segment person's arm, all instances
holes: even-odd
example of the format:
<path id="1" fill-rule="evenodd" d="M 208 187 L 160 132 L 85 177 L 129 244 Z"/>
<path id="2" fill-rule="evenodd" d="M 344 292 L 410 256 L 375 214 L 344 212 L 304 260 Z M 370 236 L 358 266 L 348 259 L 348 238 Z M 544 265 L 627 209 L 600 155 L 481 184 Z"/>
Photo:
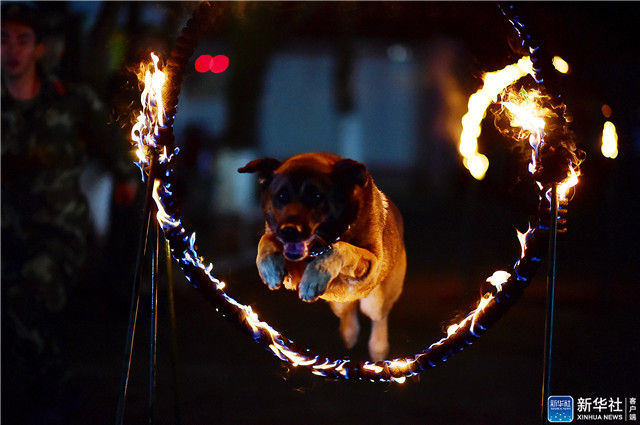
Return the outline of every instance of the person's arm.
<path id="1" fill-rule="evenodd" d="M 88 156 L 100 164 L 115 176 L 114 200 L 116 204 L 130 204 L 136 196 L 138 185 L 137 179 L 139 175 L 136 169 L 132 163 L 134 159 L 131 145 L 127 140 L 122 130 L 116 126 L 105 111 L 104 105 L 93 91 L 88 86 L 79 86 L 78 91 L 82 118 L 79 122 L 79 132 L 85 143 Z"/>

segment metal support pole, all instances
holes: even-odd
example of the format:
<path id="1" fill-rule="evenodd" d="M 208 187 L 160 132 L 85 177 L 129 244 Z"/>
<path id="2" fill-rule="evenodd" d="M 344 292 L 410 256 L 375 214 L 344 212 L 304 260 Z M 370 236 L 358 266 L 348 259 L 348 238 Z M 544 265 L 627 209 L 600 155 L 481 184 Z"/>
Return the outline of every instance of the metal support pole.
<path id="1" fill-rule="evenodd" d="M 542 392 L 541 415 L 542 424 L 547 424 L 547 404 L 550 393 L 553 333 L 555 306 L 555 285 L 556 263 L 556 247 L 558 216 L 558 204 L 557 183 L 551 187 L 550 212 L 549 243 L 548 262 L 547 287 L 546 319 L 545 324 L 544 366 L 543 373 Z"/>
<path id="2" fill-rule="evenodd" d="M 172 383 L 174 399 L 174 405 L 175 425 L 181 425 L 180 412 L 180 401 L 178 385 L 177 359 L 178 355 L 177 332 L 177 327 L 175 309 L 174 287 L 173 274 L 173 267 L 170 244 L 168 240 L 165 240 L 166 262 L 168 286 L 168 295 L 170 322 L 171 338 L 171 354 L 170 358 L 172 374 Z"/>
<path id="3" fill-rule="evenodd" d="M 153 183 L 157 165 L 155 156 L 152 156 L 146 187 L 144 211 L 143 214 L 143 222 L 141 228 L 137 253 L 136 266 L 131 298 L 129 320 L 125 346 L 120 390 L 116 414 L 115 425 L 122 425 L 123 422 L 130 371 L 138 310 L 139 304 L 141 281 L 143 275 L 149 230 L 151 223 L 151 219 L 153 208 L 153 201 L 152 197 Z"/>
<path id="4" fill-rule="evenodd" d="M 152 255 L 151 289 L 150 306 L 150 334 L 149 357 L 149 424 L 153 424 L 154 420 L 154 410 L 156 393 L 157 377 L 157 309 L 158 291 L 159 241 L 160 236 L 158 222 L 154 219 L 155 242 L 153 246 Z"/>

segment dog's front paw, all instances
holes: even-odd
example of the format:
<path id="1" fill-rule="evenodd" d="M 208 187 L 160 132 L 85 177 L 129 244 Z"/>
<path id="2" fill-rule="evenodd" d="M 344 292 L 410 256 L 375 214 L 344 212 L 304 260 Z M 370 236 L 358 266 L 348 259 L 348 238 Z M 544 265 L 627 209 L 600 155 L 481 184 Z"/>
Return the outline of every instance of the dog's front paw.
<path id="1" fill-rule="evenodd" d="M 313 267 L 312 262 L 305 270 L 301 279 L 299 287 L 299 298 L 306 302 L 313 302 L 317 300 L 317 298 L 325 292 L 332 277 L 329 272 L 321 268 Z"/>
<path id="2" fill-rule="evenodd" d="M 263 281 L 271 290 L 275 290 L 279 289 L 287 272 L 285 267 L 284 256 L 280 253 L 276 253 L 265 256 L 257 261 L 257 266 L 260 276 Z"/>

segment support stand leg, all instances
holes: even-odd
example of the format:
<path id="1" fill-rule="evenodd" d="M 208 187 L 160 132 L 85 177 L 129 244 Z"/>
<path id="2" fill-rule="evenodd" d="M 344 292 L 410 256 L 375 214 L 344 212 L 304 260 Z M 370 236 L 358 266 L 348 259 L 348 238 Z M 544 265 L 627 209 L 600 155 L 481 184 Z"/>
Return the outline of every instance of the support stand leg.
<path id="1" fill-rule="evenodd" d="M 154 420 L 154 411 L 156 391 L 157 375 L 157 309 L 158 279 L 159 275 L 158 271 L 159 249 L 159 230 L 157 221 L 154 219 L 154 225 L 155 239 L 152 250 L 152 266 L 151 283 L 150 316 L 150 334 L 149 357 L 149 424 L 153 424 Z"/>
<path id="2" fill-rule="evenodd" d="M 181 425 L 180 412 L 180 405 L 178 385 L 177 358 L 178 358 L 177 327 L 175 309 L 174 287 L 173 274 L 173 266 L 170 245 L 168 240 L 165 240 L 166 261 L 168 288 L 168 297 L 170 321 L 171 339 L 171 355 L 170 359 L 172 375 L 172 383 L 174 399 L 174 405 L 175 425 Z"/>
<path id="3" fill-rule="evenodd" d="M 546 318 L 545 327 L 544 363 L 542 389 L 541 418 L 543 424 L 547 424 L 547 405 L 550 392 L 552 353 L 555 304 L 555 284 L 556 262 L 556 247 L 558 216 L 558 204 L 557 185 L 554 184 L 551 189 L 550 212 L 549 244 L 548 261 L 547 290 Z"/>
<path id="4" fill-rule="evenodd" d="M 145 201 L 143 216 L 143 222 L 141 229 L 137 254 L 135 274 L 133 283 L 127 336 L 126 338 L 120 390 L 116 414 L 115 425 L 122 425 L 123 422 L 131 363 L 139 303 L 141 282 L 144 269 L 144 265 L 147 249 L 147 244 L 153 208 L 152 192 L 156 166 L 156 159 L 152 158 L 149 174 L 146 186 Z"/>

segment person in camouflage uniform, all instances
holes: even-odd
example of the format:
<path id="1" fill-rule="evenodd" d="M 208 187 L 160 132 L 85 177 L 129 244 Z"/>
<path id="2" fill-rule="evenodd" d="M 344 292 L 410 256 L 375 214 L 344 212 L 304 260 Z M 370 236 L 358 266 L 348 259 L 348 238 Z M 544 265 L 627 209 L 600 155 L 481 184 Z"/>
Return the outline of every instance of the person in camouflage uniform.
<path id="1" fill-rule="evenodd" d="M 98 159 L 106 168 L 118 176 L 126 176 L 130 167 L 125 168 L 126 144 L 116 132 L 109 130 L 101 102 L 89 88 L 78 85 L 67 85 L 53 77 L 41 74 L 38 63 L 44 52 L 37 12 L 33 7 L 22 4 L 3 5 L 2 15 L 1 170 L 2 292 L 2 352 L 3 388 L 24 388 L 26 392 L 48 380 L 60 380 L 62 371 L 59 338 L 59 321 L 67 300 L 69 290 L 76 282 L 86 259 L 87 242 L 91 227 L 87 201 L 81 191 L 79 178 L 88 156 Z"/>

